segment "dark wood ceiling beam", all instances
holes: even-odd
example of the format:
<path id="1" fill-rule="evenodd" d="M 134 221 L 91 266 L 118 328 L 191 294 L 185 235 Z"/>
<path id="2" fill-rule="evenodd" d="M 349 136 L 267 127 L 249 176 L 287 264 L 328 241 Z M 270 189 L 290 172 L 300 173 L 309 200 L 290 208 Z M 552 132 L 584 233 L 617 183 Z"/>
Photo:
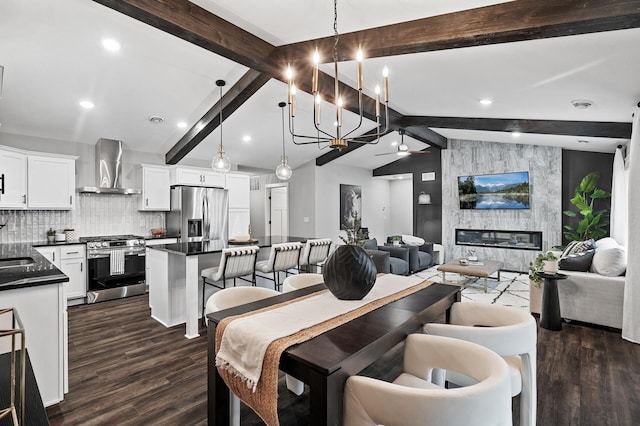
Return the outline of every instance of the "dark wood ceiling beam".
<path id="1" fill-rule="evenodd" d="M 405 116 L 397 123 L 402 126 L 411 128 L 420 127 L 462 129 L 488 131 L 501 131 L 508 132 L 517 131 L 523 133 L 580 136 L 586 137 L 631 138 L 631 123 L 621 122 L 597 122 L 575 121 L 547 120 L 513 119 L 481 118 L 439 117 L 417 116 Z"/>
<path id="2" fill-rule="evenodd" d="M 198 6 L 187 0 L 93 0 L 96 2 L 163 31 L 252 69 L 272 74 L 277 71 L 268 59 L 275 47 L 271 44 Z"/>
<path id="3" fill-rule="evenodd" d="M 510 2 L 389 25 L 340 35 L 338 61 L 354 60 L 357 48 L 361 46 L 368 58 L 391 56 L 459 48 L 574 35 L 640 27 L 640 3 L 636 0 L 519 0 Z M 314 50 L 318 48 L 323 62 L 332 62 L 334 37 L 328 37 L 296 43 L 278 47 L 275 52 L 281 63 L 289 62 L 297 66 L 302 61 L 309 61 Z"/>
<path id="4" fill-rule="evenodd" d="M 205 114 L 169 151 L 165 156 L 165 160 L 166 164 L 176 164 L 183 158 L 220 125 L 220 111 L 221 105 L 225 105 L 222 111 L 223 121 L 228 117 L 265 84 L 270 80 L 270 76 L 254 70 L 249 70 L 229 89 L 224 93 L 221 101 L 219 100 Z"/>
<path id="5" fill-rule="evenodd" d="M 377 129 L 373 129 L 363 134 L 360 138 L 361 142 L 362 141 L 366 143 L 350 143 L 347 148 L 341 149 L 343 150 L 334 149 L 316 158 L 316 166 L 321 166 L 326 164 L 340 157 L 356 150 L 364 146 L 369 142 L 373 142 L 377 138 L 375 135 Z"/>

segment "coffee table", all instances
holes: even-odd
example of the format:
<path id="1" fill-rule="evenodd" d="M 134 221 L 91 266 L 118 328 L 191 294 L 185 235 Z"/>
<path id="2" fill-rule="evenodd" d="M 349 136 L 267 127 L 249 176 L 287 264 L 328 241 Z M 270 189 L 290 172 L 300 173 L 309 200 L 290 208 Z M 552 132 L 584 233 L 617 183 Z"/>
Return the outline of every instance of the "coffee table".
<path id="1" fill-rule="evenodd" d="M 500 270 L 504 265 L 503 263 L 498 261 L 486 260 L 479 262 L 471 262 L 467 265 L 462 265 L 460 262 L 460 257 L 437 267 L 437 270 L 442 272 L 442 282 L 445 284 L 458 285 L 463 287 L 467 287 L 471 279 L 467 279 L 458 281 L 447 281 L 445 275 L 447 272 L 454 273 L 468 277 L 484 278 L 484 292 L 486 293 L 488 289 L 488 285 L 487 282 L 488 278 L 500 280 Z M 491 275 L 497 272 L 497 277 L 492 277 Z"/>

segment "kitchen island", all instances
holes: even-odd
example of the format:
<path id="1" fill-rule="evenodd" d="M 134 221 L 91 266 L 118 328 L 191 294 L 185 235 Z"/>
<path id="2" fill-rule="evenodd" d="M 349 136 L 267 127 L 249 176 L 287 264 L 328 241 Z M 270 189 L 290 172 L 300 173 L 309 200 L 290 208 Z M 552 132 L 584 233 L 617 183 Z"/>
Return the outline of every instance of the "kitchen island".
<path id="1" fill-rule="evenodd" d="M 45 406 L 55 404 L 63 400 L 67 384 L 67 310 L 64 283 L 68 281 L 68 277 L 35 250 L 31 243 L 16 243 L 14 244 L 0 244 L 0 308 L 15 308 L 19 314 L 25 329 L 26 346 L 28 350 L 36 380 Z M 7 339 L 0 342 L 0 354 L 10 350 L 10 342 L 7 348 Z"/>
<path id="2" fill-rule="evenodd" d="M 218 265 L 222 249 L 239 246 L 220 240 L 215 241 L 180 243 L 150 246 L 147 252 L 147 281 L 149 288 L 149 303 L 151 310 L 151 316 L 166 327 L 170 327 L 184 323 L 186 327 L 185 338 L 195 338 L 199 336 L 198 322 L 202 302 L 200 298 L 202 281 L 199 274 L 202 269 Z M 306 242 L 307 238 L 301 237 L 291 237 L 273 236 L 271 237 L 255 237 L 251 244 L 264 248 L 268 248 L 273 244 L 287 242 Z"/>

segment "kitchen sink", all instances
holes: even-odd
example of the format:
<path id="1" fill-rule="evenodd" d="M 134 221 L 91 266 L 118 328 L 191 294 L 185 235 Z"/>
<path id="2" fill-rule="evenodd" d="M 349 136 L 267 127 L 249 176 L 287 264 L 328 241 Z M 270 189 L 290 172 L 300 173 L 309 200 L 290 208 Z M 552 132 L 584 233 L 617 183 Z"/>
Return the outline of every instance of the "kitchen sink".
<path id="1" fill-rule="evenodd" d="M 26 267 L 34 265 L 35 263 L 33 259 L 29 257 L 22 257 L 20 258 L 14 258 L 0 259 L 0 269 L 8 268 L 21 267 Z"/>

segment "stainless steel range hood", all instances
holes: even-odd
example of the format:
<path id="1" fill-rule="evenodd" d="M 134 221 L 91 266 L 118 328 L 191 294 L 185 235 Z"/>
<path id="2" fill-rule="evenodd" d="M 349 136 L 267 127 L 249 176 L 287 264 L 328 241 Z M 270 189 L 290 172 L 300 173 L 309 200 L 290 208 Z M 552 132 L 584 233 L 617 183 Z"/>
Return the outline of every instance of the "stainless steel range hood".
<path id="1" fill-rule="evenodd" d="M 100 139 L 96 145 L 96 172 L 97 186 L 89 186 L 77 188 L 79 193 L 94 193 L 115 194 L 132 195 L 141 193 L 141 189 L 122 188 L 122 160 L 123 156 L 122 141 L 107 139 Z"/>

